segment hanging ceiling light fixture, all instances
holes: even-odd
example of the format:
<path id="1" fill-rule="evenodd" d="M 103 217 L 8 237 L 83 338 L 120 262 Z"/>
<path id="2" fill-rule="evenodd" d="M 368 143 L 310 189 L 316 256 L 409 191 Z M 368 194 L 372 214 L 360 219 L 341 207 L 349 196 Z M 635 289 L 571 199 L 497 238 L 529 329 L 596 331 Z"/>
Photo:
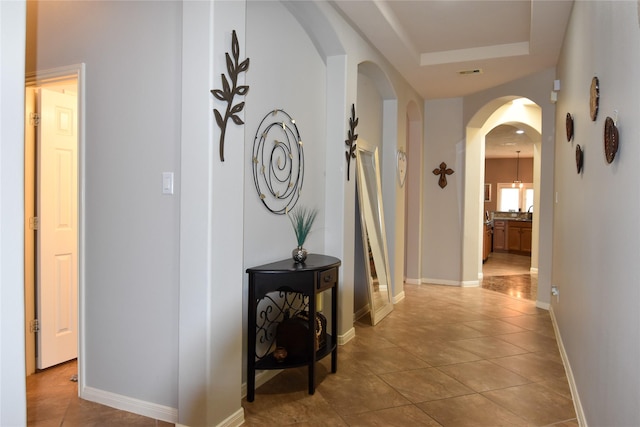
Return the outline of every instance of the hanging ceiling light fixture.
<path id="1" fill-rule="evenodd" d="M 519 188 L 523 188 L 523 184 L 519 179 L 519 160 L 520 150 L 516 150 L 517 154 L 516 173 L 516 178 L 513 182 L 512 184 L 512 188 L 515 188 L 517 184 Z"/>

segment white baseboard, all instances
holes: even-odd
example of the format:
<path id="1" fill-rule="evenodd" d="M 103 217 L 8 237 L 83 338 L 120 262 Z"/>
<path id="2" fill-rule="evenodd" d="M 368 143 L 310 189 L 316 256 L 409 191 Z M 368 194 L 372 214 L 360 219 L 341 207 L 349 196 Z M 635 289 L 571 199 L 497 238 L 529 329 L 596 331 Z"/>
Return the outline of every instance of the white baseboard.
<path id="1" fill-rule="evenodd" d="M 541 309 L 548 310 L 550 309 L 550 304 L 545 302 L 542 302 L 538 300 L 536 302 L 536 307 Z"/>
<path id="2" fill-rule="evenodd" d="M 454 281 L 448 280 L 438 279 L 425 278 L 421 279 L 421 284 L 433 284 L 437 285 L 456 286 L 462 286 L 462 283 L 458 281 Z"/>
<path id="3" fill-rule="evenodd" d="M 244 409 L 241 407 L 240 409 L 217 425 L 216 427 L 237 427 L 241 426 L 244 422 Z"/>
<path id="4" fill-rule="evenodd" d="M 353 318 L 353 322 L 355 323 L 356 321 L 370 312 L 369 305 L 367 304 L 355 312 L 354 311 Z"/>
<path id="5" fill-rule="evenodd" d="M 473 281 L 462 281 L 460 284 L 461 287 L 479 287 L 480 285 L 480 281 L 478 280 L 475 281 L 471 280 Z"/>
<path id="6" fill-rule="evenodd" d="M 530 269 L 530 273 L 533 274 L 538 274 L 538 268 L 534 267 L 531 267 Z"/>
<path id="7" fill-rule="evenodd" d="M 421 280 L 420 279 L 406 278 L 404 280 L 405 283 L 410 284 L 418 285 L 421 284 Z"/>
<path id="8" fill-rule="evenodd" d="M 405 297 L 405 292 L 403 291 L 397 295 L 393 297 L 393 304 L 396 304 L 403 300 Z"/>
<path id="9" fill-rule="evenodd" d="M 354 338 L 355 338 L 356 334 L 355 332 L 355 328 L 352 327 L 349 331 L 342 335 L 338 335 L 338 337 L 337 341 L 338 345 L 343 345 L 347 343 Z"/>
<path id="10" fill-rule="evenodd" d="M 423 278 L 421 281 L 422 284 L 427 284 L 444 285 L 448 286 L 467 287 L 476 287 L 480 286 L 480 280 L 464 281 L 453 281 L 449 280 L 437 279 Z"/>
<path id="11" fill-rule="evenodd" d="M 237 427 L 241 426 L 244 422 L 244 409 L 242 408 L 235 413 L 228 417 L 215 427 Z M 177 423 L 176 422 L 175 427 L 193 427 Z"/>
<path id="12" fill-rule="evenodd" d="M 584 410 L 581 403 L 575 380 L 568 357 L 566 353 L 560 332 L 557 325 L 556 319 L 554 314 L 553 307 L 550 307 L 549 311 L 556 338 L 556 339 L 564 366 L 570 389 L 579 427 L 588 427 L 585 416 Z"/>
<path id="13" fill-rule="evenodd" d="M 125 396 L 89 387 L 84 387 L 80 394 L 80 398 L 105 405 L 117 409 L 122 410 L 158 420 L 165 421 L 171 423 L 176 423 L 178 418 L 178 412 L 176 408 L 156 404 Z"/>

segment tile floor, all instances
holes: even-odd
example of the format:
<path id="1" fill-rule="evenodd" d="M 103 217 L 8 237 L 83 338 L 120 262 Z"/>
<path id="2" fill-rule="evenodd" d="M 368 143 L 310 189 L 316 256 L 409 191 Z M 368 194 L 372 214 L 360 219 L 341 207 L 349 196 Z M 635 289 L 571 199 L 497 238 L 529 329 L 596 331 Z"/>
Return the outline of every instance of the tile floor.
<path id="1" fill-rule="evenodd" d="M 538 280 L 537 273 L 530 273 L 531 257 L 505 253 L 498 253 L 492 252 L 487 260 L 483 265 L 483 278 L 480 284 L 483 288 L 503 293 L 516 298 L 523 298 L 535 301 L 537 296 L 537 288 Z"/>
<path id="2" fill-rule="evenodd" d="M 356 338 L 339 348 L 338 372 L 331 375 L 329 357 L 322 360 L 318 368 L 318 383 L 315 395 L 307 395 L 306 368 L 288 369 L 256 390 L 255 402 L 243 401 L 246 426 L 548 426 L 578 427 L 578 423 L 549 313 L 534 306 L 537 277 L 529 272 L 530 257 L 496 254 L 484 264 L 482 288 L 462 288 L 432 285 L 405 285 L 406 298 L 395 306 L 393 312 L 374 328 L 363 322 L 356 322 Z"/>
<path id="3" fill-rule="evenodd" d="M 173 424 L 162 422 L 81 399 L 78 397 L 77 382 L 71 381 L 72 377 L 77 374 L 77 362 L 74 360 L 37 373 L 27 377 L 27 425 L 31 427 L 52 427 L 56 426 L 75 427 L 119 427 L 123 426 L 138 427 L 173 426 Z"/>
<path id="4" fill-rule="evenodd" d="M 245 411 L 245 426 L 537 426 L 578 427 L 575 411 L 548 312 L 537 309 L 531 300 L 509 296 L 509 291 L 504 289 L 505 294 L 482 288 L 462 288 L 432 285 L 405 285 L 406 298 L 395 306 L 393 312 L 374 328 L 363 322 L 356 322 L 356 338 L 339 348 L 338 373 L 330 374 L 330 357 L 321 361 L 317 370 L 318 386 L 314 395 L 308 395 L 305 368 L 287 370 L 257 389 L 255 402 L 241 401 Z M 82 400 L 77 397 L 77 383 L 69 380 L 76 372 L 75 361 L 27 377 L 28 426 L 169 426 L 173 425 Z M 527 274 L 512 268 L 510 275 Z M 485 280 L 492 276 L 485 271 Z"/>

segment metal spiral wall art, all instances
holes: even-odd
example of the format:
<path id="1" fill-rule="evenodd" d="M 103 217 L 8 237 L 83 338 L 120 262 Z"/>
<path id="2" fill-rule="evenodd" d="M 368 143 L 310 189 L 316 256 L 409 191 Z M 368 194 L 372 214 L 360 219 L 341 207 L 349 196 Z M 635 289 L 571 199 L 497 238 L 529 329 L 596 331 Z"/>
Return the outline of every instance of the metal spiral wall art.
<path id="1" fill-rule="evenodd" d="M 249 90 L 249 85 L 237 85 L 238 76 L 242 72 L 246 72 L 249 66 L 249 57 L 239 63 L 239 44 L 235 30 L 232 31 L 232 59 L 228 52 L 225 53 L 227 70 L 229 75 L 229 79 L 221 73 L 222 89 L 214 89 L 210 91 L 216 99 L 227 102 L 224 118 L 218 109 L 214 109 L 214 114 L 217 124 L 221 130 L 219 142 L 220 161 L 224 162 L 224 142 L 228 120 L 230 119 L 237 125 L 241 125 L 245 123 L 238 115 L 243 109 L 245 104 L 243 101 L 233 106 L 233 100 L 236 95 L 245 96 Z"/>
<path id="2" fill-rule="evenodd" d="M 276 214 L 285 214 L 293 209 L 299 198 L 303 183 L 304 173 L 304 160 L 303 143 L 294 119 L 283 110 L 277 109 L 268 113 L 261 121 L 255 136 L 253 148 L 252 161 L 253 177 L 256 190 L 262 202 L 269 211 Z"/>

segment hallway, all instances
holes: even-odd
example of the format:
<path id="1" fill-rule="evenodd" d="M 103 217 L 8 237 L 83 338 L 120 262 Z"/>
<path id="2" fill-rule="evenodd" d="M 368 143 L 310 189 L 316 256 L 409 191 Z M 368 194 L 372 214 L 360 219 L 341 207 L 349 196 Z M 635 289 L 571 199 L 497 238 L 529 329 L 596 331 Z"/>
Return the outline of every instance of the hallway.
<path id="1" fill-rule="evenodd" d="M 288 369 L 256 390 L 255 402 L 241 401 L 245 411 L 245 426 L 313 425 L 318 426 L 460 426 L 532 425 L 578 426 L 570 392 L 548 312 L 535 307 L 535 302 L 526 296 L 527 276 L 532 283 L 536 275 L 528 274 L 527 258 L 497 255 L 485 263 L 483 287 L 503 283 L 499 292 L 481 288 L 466 288 L 432 285 L 405 285 L 406 298 L 394 306 L 394 311 L 375 327 L 357 321 L 355 339 L 339 348 L 338 373 L 330 374 L 330 358 L 323 359 L 317 368 L 318 388 L 313 396 L 307 395 L 306 368 Z M 168 426 L 173 425 L 78 399 L 76 383 L 69 380 L 76 372 L 76 362 L 71 362 L 28 377 L 28 426 Z"/>

